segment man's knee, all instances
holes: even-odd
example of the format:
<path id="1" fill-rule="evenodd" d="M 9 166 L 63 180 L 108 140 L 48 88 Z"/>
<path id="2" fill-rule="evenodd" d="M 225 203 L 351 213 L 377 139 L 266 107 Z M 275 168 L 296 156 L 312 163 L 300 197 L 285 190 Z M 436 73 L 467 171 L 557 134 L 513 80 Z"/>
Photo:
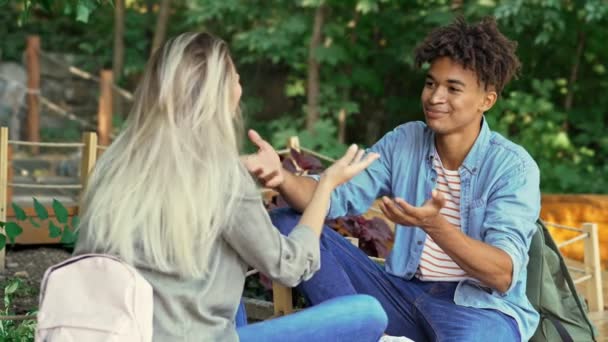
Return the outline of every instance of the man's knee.
<path id="1" fill-rule="evenodd" d="M 287 208 L 280 208 L 272 210 L 269 213 L 272 222 L 274 226 L 278 228 L 280 232 L 284 235 L 288 235 L 299 222 L 301 214 L 290 208 L 286 207 Z"/>

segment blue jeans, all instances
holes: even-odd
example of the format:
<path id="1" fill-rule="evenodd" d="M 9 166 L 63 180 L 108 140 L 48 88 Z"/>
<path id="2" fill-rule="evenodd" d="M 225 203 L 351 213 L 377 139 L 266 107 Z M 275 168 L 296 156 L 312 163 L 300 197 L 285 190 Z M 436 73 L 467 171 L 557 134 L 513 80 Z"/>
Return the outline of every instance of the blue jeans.
<path id="1" fill-rule="evenodd" d="M 387 326 L 387 317 L 378 301 L 371 296 L 363 295 L 355 295 L 329 300 L 319 305 L 291 314 L 282 317 L 248 325 L 246 325 L 246 315 L 242 303 L 239 308 L 236 319 L 237 331 L 240 341 L 244 342 L 253 341 L 280 341 L 301 342 L 324 341 L 345 341 L 377 342 Z"/>
<path id="2" fill-rule="evenodd" d="M 453 300 L 457 282 L 422 282 L 415 278 L 408 280 L 390 274 L 366 256 L 363 252 L 327 226 L 323 231 L 321 239 L 321 269 L 309 280 L 299 285 L 297 289 L 304 294 L 310 304 L 316 305 L 332 298 L 359 293 L 370 295 L 378 299 L 388 316 L 387 335 L 405 336 L 418 342 L 427 341 L 521 341 L 516 321 L 511 317 L 495 310 L 474 308 L 456 305 Z M 273 224 L 286 236 L 299 221 L 300 215 L 291 209 L 278 209 L 270 213 Z"/>

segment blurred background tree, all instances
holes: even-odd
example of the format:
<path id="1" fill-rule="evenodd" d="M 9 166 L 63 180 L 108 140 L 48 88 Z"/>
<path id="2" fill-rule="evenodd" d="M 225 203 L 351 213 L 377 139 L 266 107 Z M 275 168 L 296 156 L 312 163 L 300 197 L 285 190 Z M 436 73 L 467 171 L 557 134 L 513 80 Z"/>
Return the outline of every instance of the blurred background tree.
<path id="1" fill-rule="evenodd" d="M 340 155 L 346 144 L 355 142 L 367 146 L 402 122 L 423 119 L 419 99 L 424 73 L 413 66 L 413 49 L 432 28 L 449 23 L 459 14 L 472 22 L 490 14 L 496 17 L 502 32 L 519 43 L 518 53 L 523 64 L 521 76 L 508 86 L 498 104 L 486 115 L 491 127 L 527 149 L 541 167 L 543 193 L 608 193 L 608 137 L 603 133 L 608 125 L 608 98 L 601 95 L 608 91 L 606 73 L 608 25 L 608 2 L 604 0 L 521 0 L 504 2 L 491 0 L 247 0 L 62 0 L 0 0 L 0 38 L 3 59 L 20 61 L 26 35 L 34 33 L 41 35 L 44 50 L 76 54 L 79 66 L 95 72 L 101 68 L 112 68 L 121 86 L 133 89 L 150 53 L 165 39 L 181 32 L 207 30 L 223 38 L 229 43 L 244 86 L 243 107 L 248 126 L 256 129 L 277 146 L 284 146 L 288 136 L 299 134 L 302 145 L 332 156 Z"/>

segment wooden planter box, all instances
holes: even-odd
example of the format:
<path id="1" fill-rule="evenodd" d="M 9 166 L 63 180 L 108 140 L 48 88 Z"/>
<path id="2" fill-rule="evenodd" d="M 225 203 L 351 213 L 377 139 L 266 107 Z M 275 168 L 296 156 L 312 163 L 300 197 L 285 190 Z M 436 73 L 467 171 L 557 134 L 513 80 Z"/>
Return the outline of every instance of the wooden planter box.
<path id="1" fill-rule="evenodd" d="M 52 219 L 56 225 L 58 222 L 51 206 L 46 206 L 47 211 L 49 214 L 49 219 L 43 221 L 40 227 L 38 229 L 27 220 L 23 221 L 17 221 L 13 208 L 10 206 L 7 212 L 7 222 L 14 221 L 19 223 L 19 224 L 23 229 L 23 233 L 14 239 L 16 244 L 40 244 L 59 243 L 61 238 L 61 237 L 53 238 L 49 238 L 48 221 Z M 69 217 L 69 222 L 71 222 L 73 216 L 78 214 L 78 209 L 75 205 L 71 207 L 66 207 Z M 28 218 L 32 217 L 38 222 L 37 216 L 33 207 L 29 207 L 27 208 L 23 208 Z"/>

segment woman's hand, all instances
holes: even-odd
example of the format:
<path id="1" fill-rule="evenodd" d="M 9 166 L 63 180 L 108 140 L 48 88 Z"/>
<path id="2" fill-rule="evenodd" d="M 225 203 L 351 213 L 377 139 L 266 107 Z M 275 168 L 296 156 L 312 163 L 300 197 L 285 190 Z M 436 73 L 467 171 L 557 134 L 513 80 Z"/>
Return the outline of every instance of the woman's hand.
<path id="1" fill-rule="evenodd" d="M 254 130 L 248 130 L 248 138 L 258 147 L 257 153 L 240 157 L 241 160 L 249 172 L 264 186 L 270 188 L 276 188 L 283 183 L 284 179 L 283 170 L 279 156 L 271 145 L 266 141 Z"/>
<path id="2" fill-rule="evenodd" d="M 353 144 L 348 149 L 344 155 L 322 173 L 320 181 L 329 185 L 332 189 L 348 181 L 365 169 L 373 162 L 379 158 L 379 154 L 375 153 L 369 153 L 363 158 L 365 151 Z"/>

